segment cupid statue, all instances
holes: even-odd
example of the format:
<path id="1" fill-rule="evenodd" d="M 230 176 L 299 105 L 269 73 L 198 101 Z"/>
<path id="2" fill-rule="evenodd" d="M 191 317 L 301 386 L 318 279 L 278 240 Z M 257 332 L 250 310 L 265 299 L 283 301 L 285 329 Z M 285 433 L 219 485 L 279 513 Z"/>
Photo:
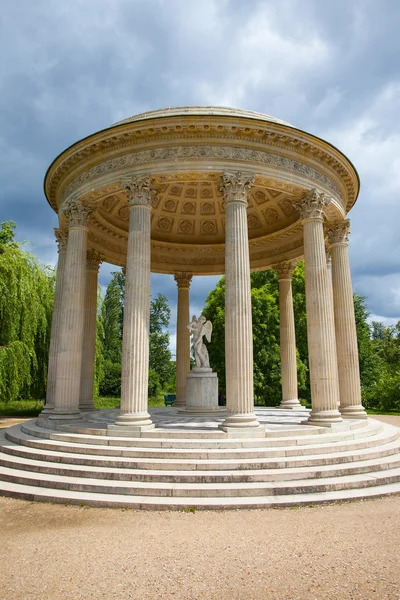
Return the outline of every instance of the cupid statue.
<path id="1" fill-rule="evenodd" d="M 207 321 L 205 317 L 201 315 L 198 320 L 194 314 L 191 323 L 186 327 L 191 331 L 192 337 L 192 347 L 195 355 L 196 367 L 201 368 L 210 368 L 208 352 L 206 346 L 203 342 L 204 335 L 209 343 L 211 341 L 212 325 L 211 321 Z"/>

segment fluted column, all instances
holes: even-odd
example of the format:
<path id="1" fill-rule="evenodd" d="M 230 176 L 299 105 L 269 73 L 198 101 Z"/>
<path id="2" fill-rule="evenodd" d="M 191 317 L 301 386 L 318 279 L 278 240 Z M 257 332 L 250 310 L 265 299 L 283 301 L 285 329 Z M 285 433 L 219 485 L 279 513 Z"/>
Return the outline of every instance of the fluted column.
<path id="1" fill-rule="evenodd" d="M 80 410 L 92 410 L 95 408 L 93 400 L 93 394 L 96 348 L 96 332 L 97 310 L 98 280 L 98 273 L 100 264 L 102 260 L 101 255 L 92 249 L 87 252 L 86 263 L 85 305 L 84 312 L 85 312 L 84 325 L 83 348 L 81 375 L 80 395 L 79 406 Z"/>
<path id="2" fill-rule="evenodd" d="M 297 366 L 295 326 L 292 291 L 292 274 L 296 264 L 287 260 L 274 266 L 278 276 L 279 288 L 280 330 L 281 375 L 282 379 L 282 400 L 279 408 L 290 409 L 303 409 L 298 398 L 297 373 Z"/>
<path id="3" fill-rule="evenodd" d="M 325 239 L 325 241 L 326 264 L 329 292 L 329 300 L 331 304 L 330 310 L 334 313 L 333 296 L 332 280 L 331 259 L 331 251 L 329 245 Z M 336 357 L 337 355 L 336 338 L 336 330 L 333 342 L 334 346 Z M 340 405 L 340 393 L 337 402 L 338 409 Z M 339 376 L 337 371 L 337 377 L 339 382 Z M 324 226 L 325 228 L 325 223 Z"/>
<path id="4" fill-rule="evenodd" d="M 331 200 L 325 195 L 314 189 L 305 194 L 296 205 L 301 213 L 304 230 L 304 246 L 305 270 L 307 326 L 312 409 L 309 419 L 310 424 L 327 425 L 342 421 L 337 405 L 339 394 L 335 340 L 334 320 L 325 251 L 323 222 L 324 218 L 324 211 Z"/>
<path id="5" fill-rule="evenodd" d="M 362 405 L 360 379 L 358 350 L 352 286 L 348 252 L 348 238 L 350 230 L 350 224 L 349 219 L 328 224 L 327 231 L 332 259 L 332 274 L 333 296 L 339 381 L 340 397 L 340 411 L 343 418 L 368 418 Z"/>
<path id="6" fill-rule="evenodd" d="M 190 370 L 190 332 L 187 326 L 190 320 L 189 309 L 189 292 L 192 274 L 184 272 L 177 272 L 174 277 L 178 288 L 177 319 L 176 350 L 176 399 L 175 406 L 180 407 L 185 406 L 186 400 L 186 386 L 187 376 Z"/>
<path id="7" fill-rule="evenodd" d="M 68 234 L 67 230 L 55 229 L 55 235 L 58 246 L 58 258 L 54 298 L 54 305 L 53 309 L 51 333 L 49 350 L 48 369 L 46 396 L 46 403 L 40 415 L 52 414 L 54 407 L 54 403 L 56 383 L 57 356 L 60 333 L 61 305 L 63 294 L 63 283 L 65 268 L 65 263 L 67 247 Z"/>
<path id="8" fill-rule="evenodd" d="M 124 185 L 130 208 L 129 230 L 127 255 L 122 352 L 121 413 L 113 427 L 126 427 L 136 432 L 154 427 L 148 412 L 149 335 L 150 301 L 150 265 L 151 243 L 151 217 L 152 199 L 156 193 L 148 176 L 136 177 Z"/>
<path id="9" fill-rule="evenodd" d="M 80 418 L 79 402 L 83 340 L 84 321 L 87 235 L 88 230 L 87 223 L 91 210 L 79 200 L 72 198 L 63 205 L 62 210 L 68 221 L 68 238 L 62 294 L 60 326 L 60 340 L 57 353 L 57 365 L 55 403 L 55 407 L 50 419 L 73 419 Z"/>
<path id="10" fill-rule="evenodd" d="M 221 188 L 224 196 L 226 224 L 225 237 L 225 344 L 227 417 L 221 427 L 226 431 L 235 428 L 254 428 L 259 427 L 254 411 L 252 321 L 249 253 L 247 216 L 247 193 L 255 177 L 245 173 L 223 173 Z"/>

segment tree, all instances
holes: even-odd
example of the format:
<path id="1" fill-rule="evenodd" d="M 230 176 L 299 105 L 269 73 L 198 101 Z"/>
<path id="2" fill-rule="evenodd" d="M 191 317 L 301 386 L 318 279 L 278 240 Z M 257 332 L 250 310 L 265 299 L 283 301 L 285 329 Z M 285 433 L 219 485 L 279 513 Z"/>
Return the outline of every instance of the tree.
<path id="1" fill-rule="evenodd" d="M 273 269 L 251 273 L 251 289 L 253 336 L 254 382 L 255 404 L 276 405 L 281 401 L 281 378 L 279 336 L 279 299 L 277 275 Z M 207 297 L 203 314 L 213 322 L 213 337 L 209 347 L 210 363 L 218 373 L 220 389 L 226 391 L 225 367 L 225 279 L 221 278 L 216 287 Z M 294 299 L 295 309 L 298 313 L 305 310 L 305 302 L 301 295 L 301 290 L 304 285 L 304 269 L 300 265 L 293 274 Z M 303 393 L 303 397 L 307 397 L 309 389 L 307 375 L 307 367 L 302 356 L 298 353 L 298 376 L 299 388 Z M 306 318 L 301 314 L 300 325 L 301 334 L 306 340 Z M 308 355 L 304 352 L 306 360 Z"/>
<path id="2" fill-rule="evenodd" d="M 102 364 L 97 366 L 95 379 L 99 379 L 99 386 L 100 394 L 104 396 L 119 396 L 121 392 L 121 377 L 122 343 L 123 305 L 125 278 L 121 272 L 113 272 L 111 281 L 107 287 L 105 296 L 101 306 L 100 315 L 100 323 L 97 328 L 97 334 L 101 341 L 102 348 L 101 352 L 102 356 Z M 101 367 L 103 372 L 101 378 L 99 371 Z"/>
<path id="3" fill-rule="evenodd" d="M 169 348 L 170 338 L 168 328 L 170 317 L 170 309 L 168 304 L 168 300 L 163 294 L 158 294 L 156 298 L 151 301 L 150 308 L 150 329 L 149 352 L 149 366 L 150 370 L 157 374 L 161 387 L 165 388 L 172 376 L 173 366 L 171 362 L 172 357 Z M 153 380 L 156 380 L 153 374 Z"/>
<path id="4" fill-rule="evenodd" d="M 122 335 L 124 306 L 125 282 L 125 276 L 119 272 L 115 272 L 107 288 L 100 312 L 100 325 L 98 329 L 98 335 L 101 339 L 102 353 L 103 360 L 102 364 L 103 374 L 99 385 L 101 395 L 119 396 L 121 392 Z M 159 392 L 167 387 L 173 377 L 174 365 L 171 360 L 171 353 L 169 349 L 170 339 L 168 329 L 170 317 L 170 311 L 167 298 L 160 293 L 155 299 L 151 300 L 150 309 L 149 354 L 149 395 L 157 396 Z"/>
<path id="5" fill-rule="evenodd" d="M 0 400 L 5 401 L 14 400 L 23 396 L 28 397 L 32 395 L 43 398 L 45 394 L 49 342 L 50 338 L 51 320 L 54 298 L 54 270 L 39 264 L 35 257 L 14 240 L 15 223 L 10 221 L 2 224 L 0 232 Z"/>

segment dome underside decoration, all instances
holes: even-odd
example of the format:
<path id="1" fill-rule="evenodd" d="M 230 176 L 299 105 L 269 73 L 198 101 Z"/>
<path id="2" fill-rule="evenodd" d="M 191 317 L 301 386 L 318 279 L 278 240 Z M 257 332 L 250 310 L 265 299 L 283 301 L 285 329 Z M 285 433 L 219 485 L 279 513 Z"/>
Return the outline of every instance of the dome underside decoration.
<path id="1" fill-rule="evenodd" d="M 177 271 L 189 271 L 195 274 L 216 274 L 224 272 L 225 213 L 220 187 L 222 174 L 227 171 L 243 171 L 255 175 L 255 180 L 248 197 L 248 227 L 251 269 L 264 269 L 281 260 L 301 258 L 303 253 L 302 226 L 296 204 L 304 192 L 315 187 L 332 198 L 327 213 L 327 219 L 343 218 L 357 197 L 358 189 L 357 174 L 348 159 L 329 144 L 267 116 L 248 115 L 246 111 L 193 107 L 189 109 L 171 109 L 139 115 L 86 138 L 65 151 L 51 165 L 45 178 L 45 191 L 51 205 L 57 212 L 67 198 L 78 197 L 94 208 L 89 225 L 89 246 L 101 253 L 107 262 L 123 266 L 126 261 L 129 207 L 122 183 L 133 177 L 148 174 L 157 191 L 151 217 L 152 268 L 154 272 L 173 273 Z"/>

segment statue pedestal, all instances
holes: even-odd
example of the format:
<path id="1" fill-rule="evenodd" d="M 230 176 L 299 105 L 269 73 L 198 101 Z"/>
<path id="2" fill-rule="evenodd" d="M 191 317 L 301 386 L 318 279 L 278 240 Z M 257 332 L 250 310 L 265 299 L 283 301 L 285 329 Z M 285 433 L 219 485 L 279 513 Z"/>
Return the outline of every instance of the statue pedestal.
<path id="1" fill-rule="evenodd" d="M 195 368 L 187 375 L 186 398 L 186 406 L 178 410 L 178 412 L 191 413 L 222 413 L 226 412 L 226 407 L 222 407 L 218 406 L 218 380 L 217 373 L 212 372 L 211 368 L 202 367 L 204 368 Z"/>

